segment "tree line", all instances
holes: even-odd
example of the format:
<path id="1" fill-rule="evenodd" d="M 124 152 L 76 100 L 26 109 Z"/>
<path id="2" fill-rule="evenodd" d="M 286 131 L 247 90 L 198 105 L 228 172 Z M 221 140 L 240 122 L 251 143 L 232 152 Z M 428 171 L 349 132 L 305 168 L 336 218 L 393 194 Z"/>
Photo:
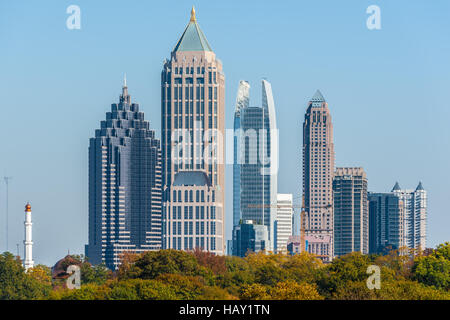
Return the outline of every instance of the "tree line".
<path id="1" fill-rule="evenodd" d="M 84 256 L 67 256 L 59 265 L 65 270 L 70 264 L 78 264 L 81 270 L 81 288 L 70 290 L 65 285 L 68 274 L 56 277 L 50 268 L 44 265 L 38 265 L 26 272 L 18 258 L 7 252 L 0 255 L 0 299 L 101 300 L 134 299 L 157 300 L 175 299 L 184 300 L 244 299 L 251 300 L 323 300 L 327 299 L 354 300 L 380 299 L 387 300 L 450 300 L 450 243 L 446 242 L 435 249 L 427 251 L 423 254 L 415 255 L 394 250 L 385 255 L 364 255 L 356 252 L 334 259 L 332 263 L 325 264 L 313 255 L 305 252 L 297 255 L 250 253 L 244 258 L 228 256 L 216 256 L 207 252 L 196 250 L 189 252 L 170 250 L 153 251 L 140 254 L 124 253 L 118 270 L 113 272 L 102 265 L 92 266 Z M 381 289 L 368 289 L 366 282 L 368 277 L 367 268 L 371 265 L 379 266 L 381 271 Z"/>

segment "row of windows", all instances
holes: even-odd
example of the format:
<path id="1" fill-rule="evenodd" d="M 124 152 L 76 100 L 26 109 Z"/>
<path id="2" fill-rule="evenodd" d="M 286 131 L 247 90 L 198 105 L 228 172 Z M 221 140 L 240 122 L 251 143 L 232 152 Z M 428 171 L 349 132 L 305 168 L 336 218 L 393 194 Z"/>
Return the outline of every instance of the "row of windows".
<path id="1" fill-rule="evenodd" d="M 172 192 L 173 197 L 172 201 L 175 202 L 183 202 L 181 201 L 190 202 L 194 202 L 194 194 L 193 190 L 185 190 L 184 193 L 184 199 L 182 199 L 182 191 L 180 190 L 173 190 L 173 194 Z M 205 191 L 203 190 L 196 190 L 195 195 L 195 202 L 205 202 Z M 214 198 L 214 190 L 212 190 L 213 196 Z"/>
<path id="2" fill-rule="evenodd" d="M 194 119 L 193 115 L 186 115 L 185 118 L 185 128 L 188 129 L 194 129 Z M 208 127 L 206 128 L 217 129 L 218 124 L 217 115 L 214 115 L 214 126 L 213 123 L 211 113 L 208 118 Z M 183 128 L 183 124 L 182 122 L 183 118 L 184 117 L 175 115 L 174 118 L 174 129 Z M 203 126 L 201 119 L 202 117 L 198 115 L 197 116 L 195 121 L 200 122 L 200 126 Z M 168 118 L 168 126 L 170 129 L 170 118 Z"/>
<path id="3" fill-rule="evenodd" d="M 185 237 L 184 240 L 184 247 L 183 249 L 181 245 L 182 243 L 182 238 L 180 237 L 176 237 L 172 239 L 172 248 L 177 250 L 190 249 L 190 250 L 194 249 L 194 237 Z M 208 250 L 207 246 L 208 242 L 208 238 L 200 237 L 195 237 L 195 248 L 199 248 L 206 249 Z M 209 239 L 209 242 L 210 246 L 209 250 L 216 250 L 216 240 L 214 237 Z"/>
<path id="4" fill-rule="evenodd" d="M 195 206 L 195 219 L 205 219 L 205 207 L 203 206 Z M 172 209 L 172 219 L 181 219 L 182 217 L 182 212 L 181 206 L 173 206 Z M 206 218 L 209 219 L 216 219 L 216 209 L 215 205 L 210 207 L 206 207 Z M 184 209 L 184 219 L 193 219 L 193 206 L 185 206 Z M 170 215 L 170 208 L 169 210 L 169 217 Z"/>
<path id="5" fill-rule="evenodd" d="M 194 67 L 184 67 L 186 68 L 180 67 L 175 67 L 175 74 L 183 74 L 183 70 L 186 74 L 194 74 Z M 205 67 L 197 67 L 197 74 L 204 74 L 205 72 Z"/>
<path id="6" fill-rule="evenodd" d="M 206 223 L 202 221 L 200 222 L 197 221 L 195 224 L 195 234 L 198 235 L 215 235 L 216 233 L 216 222 L 206 222 Z M 175 222 L 175 220 L 172 224 L 172 230 L 171 234 L 174 235 L 182 235 L 184 230 L 184 235 L 193 235 L 194 233 L 194 223 L 191 221 L 185 221 L 184 224 L 184 228 L 182 231 L 182 223 L 180 222 Z M 206 234 L 205 231 L 205 223 L 206 225 Z"/>

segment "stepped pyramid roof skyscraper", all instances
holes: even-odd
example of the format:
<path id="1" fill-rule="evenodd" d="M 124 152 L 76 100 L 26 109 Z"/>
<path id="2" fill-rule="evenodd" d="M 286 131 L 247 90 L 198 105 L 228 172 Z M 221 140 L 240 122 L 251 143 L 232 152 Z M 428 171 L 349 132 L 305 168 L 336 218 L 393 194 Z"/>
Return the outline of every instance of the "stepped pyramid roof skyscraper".
<path id="1" fill-rule="evenodd" d="M 141 252 L 148 250 L 157 250 L 161 248 L 161 163 L 160 142 L 155 137 L 155 132 L 151 129 L 148 121 L 144 119 L 144 113 L 139 110 L 139 105 L 131 102 L 125 78 L 118 104 L 112 104 L 111 111 L 106 113 L 106 119 L 101 121 L 101 127 L 95 131 L 95 137 L 90 139 L 89 154 L 89 243 L 86 247 L 86 255 L 93 264 L 105 263 L 109 268 L 114 269 L 118 266 L 121 253 L 125 251 Z"/>

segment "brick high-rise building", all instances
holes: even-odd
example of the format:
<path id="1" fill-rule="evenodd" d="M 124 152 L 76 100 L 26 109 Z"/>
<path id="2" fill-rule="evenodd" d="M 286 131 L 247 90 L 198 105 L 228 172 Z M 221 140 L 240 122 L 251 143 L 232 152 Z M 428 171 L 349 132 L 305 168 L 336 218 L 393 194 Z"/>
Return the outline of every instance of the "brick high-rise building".
<path id="1" fill-rule="evenodd" d="M 304 119 L 303 128 L 303 190 L 305 205 L 305 236 L 313 236 L 323 240 L 317 242 L 321 244 L 322 259 L 325 261 L 331 261 L 334 255 L 333 250 L 333 205 L 332 182 L 334 170 L 335 160 L 333 137 L 333 128 L 331 116 L 328 105 L 320 91 L 318 89 L 308 105 Z"/>
<path id="2" fill-rule="evenodd" d="M 195 11 L 193 7 L 189 23 L 172 51 L 170 60 L 165 61 L 161 77 L 161 108 L 163 192 L 163 247 L 184 250 L 199 248 L 218 254 L 224 254 L 225 247 L 224 230 L 224 194 L 225 190 L 224 159 L 224 145 L 225 79 L 221 62 L 216 56 L 196 21 Z"/>

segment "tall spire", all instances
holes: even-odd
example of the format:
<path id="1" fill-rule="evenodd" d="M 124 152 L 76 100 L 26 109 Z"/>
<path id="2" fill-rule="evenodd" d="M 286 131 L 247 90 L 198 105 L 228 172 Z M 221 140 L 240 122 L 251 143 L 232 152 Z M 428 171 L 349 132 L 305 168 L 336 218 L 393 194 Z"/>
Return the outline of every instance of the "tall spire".
<path id="1" fill-rule="evenodd" d="M 193 5 L 191 11 L 191 16 L 190 21 L 192 22 L 196 22 L 195 9 Z"/>
<path id="2" fill-rule="evenodd" d="M 128 93 L 128 89 L 126 79 L 126 74 L 125 72 L 124 77 L 122 91 L 122 93 L 120 97 L 120 102 L 124 102 L 128 104 L 130 104 L 131 101 L 130 97 Z"/>

